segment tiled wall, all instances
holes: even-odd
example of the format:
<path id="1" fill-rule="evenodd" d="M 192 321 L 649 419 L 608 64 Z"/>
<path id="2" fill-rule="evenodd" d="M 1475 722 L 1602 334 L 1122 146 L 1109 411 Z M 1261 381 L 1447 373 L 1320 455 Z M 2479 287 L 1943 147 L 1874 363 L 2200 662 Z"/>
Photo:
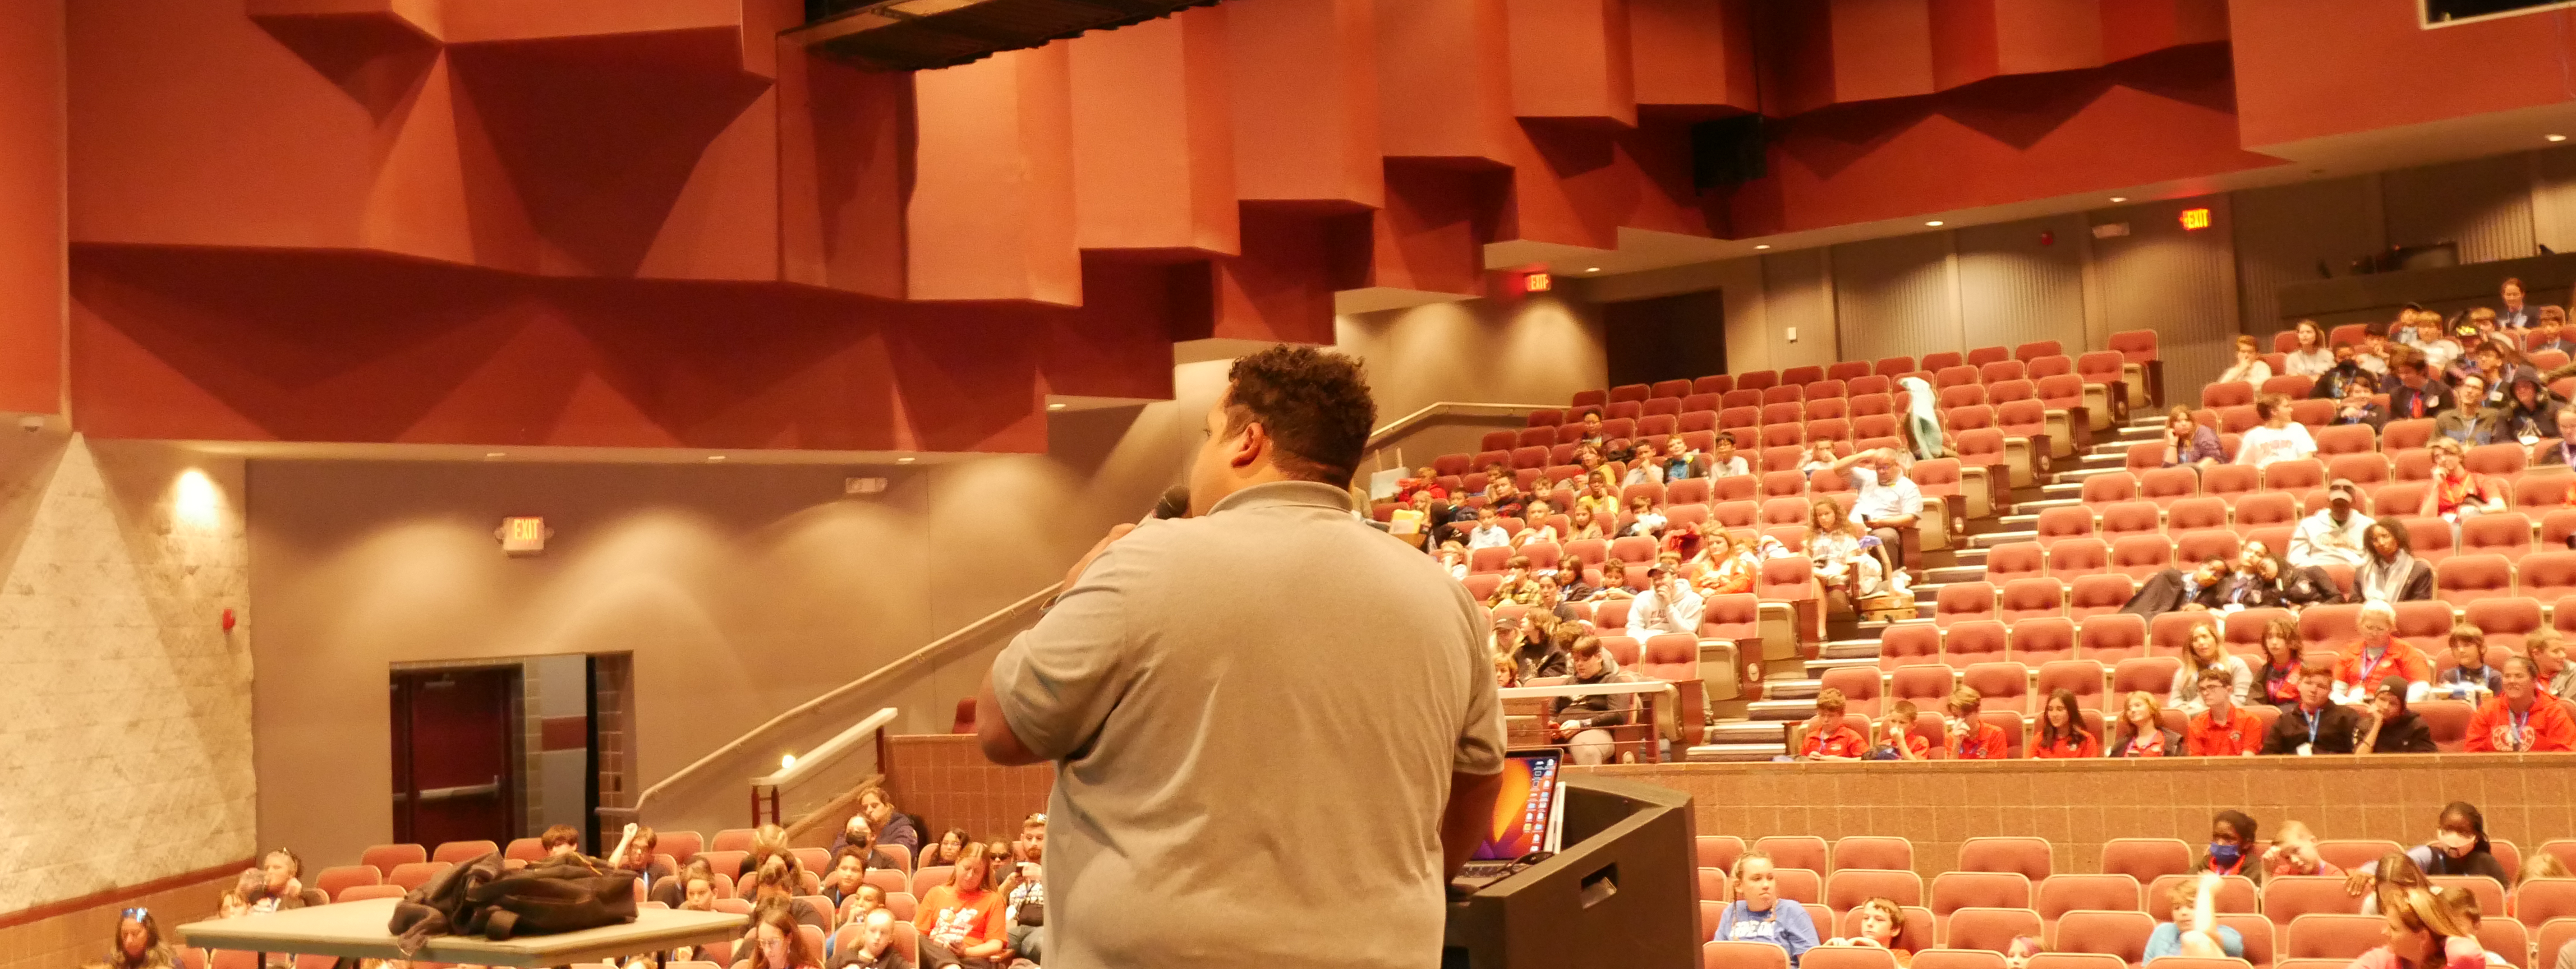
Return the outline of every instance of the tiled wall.
<path id="1" fill-rule="evenodd" d="M 248 858 L 255 850 L 251 683 L 241 462 L 161 445 L 13 431 L 0 442 L 0 671 L 12 700 L 0 722 L 0 874 L 0 915 Z M 241 622 L 228 634 L 221 625 L 227 607 Z"/>
<path id="2" fill-rule="evenodd" d="M 2453 800 L 2467 801 L 2482 809 L 2490 835 L 2529 850 L 2546 840 L 2576 836 L 2576 808 L 2569 803 L 2576 754 L 2535 754 L 2226 759 L 1938 762 L 1912 764 L 1804 763 L 1632 765 L 1573 769 L 1670 786 L 1694 797 L 1698 833 L 1757 838 L 1770 835 L 1903 836 L 1914 841 L 1917 870 L 1928 877 L 1953 866 L 1961 841 L 1978 836 L 2039 836 L 2057 845 L 2056 871 L 2096 872 L 2101 844 L 2115 837 L 2174 837 L 2196 845 L 2207 842 L 2213 813 L 2231 808 L 2248 812 L 2265 831 L 2286 820 L 2301 820 L 2325 838 L 2385 839 L 2414 845 L 2430 838 L 2439 808 Z"/>
<path id="3" fill-rule="evenodd" d="M 165 939 L 176 942 L 176 926 L 214 916 L 219 895 L 236 880 L 239 868 L 227 865 L 215 873 L 141 895 L 113 896 L 74 910 L 0 928 L 0 969 L 66 969 L 106 958 L 111 949 L 119 913 L 127 907 L 149 908 Z M 245 868 L 249 859 L 235 859 Z"/>
<path id="4" fill-rule="evenodd" d="M 931 829 L 925 839 L 956 825 L 981 840 L 1008 839 L 1017 834 L 1020 822 L 1028 814 L 1045 810 L 1054 777 L 1053 764 L 1012 767 L 996 766 L 984 758 L 973 735 L 897 735 L 889 738 L 887 785 L 899 809 L 921 817 Z"/>

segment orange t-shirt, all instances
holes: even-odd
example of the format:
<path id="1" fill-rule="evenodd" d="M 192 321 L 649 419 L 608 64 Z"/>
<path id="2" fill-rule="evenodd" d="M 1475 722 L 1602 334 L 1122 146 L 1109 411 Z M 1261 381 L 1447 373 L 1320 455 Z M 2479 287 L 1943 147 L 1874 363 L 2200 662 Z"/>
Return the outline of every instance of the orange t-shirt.
<path id="1" fill-rule="evenodd" d="M 2360 643 L 2356 643 L 2338 656 L 2335 666 L 2334 678 L 2337 683 L 2367 687 L 2393 676 L 2398 676 L 2411 683 L 2427 683 L 2431 681 L 2430 662 L 2422 651 L 2409 643 L 2392 637 L 2387 648 L 2375 664 L 2366 663 Z"/>
<path id="2" fill-rule="evenodd" d="M 1004 920 L 1008 899 L 999 892 L 984 890 L 960 893 L 952 885 L 941 885 L 932 888 L 921 901 L 916 914 L 915 927 L 924 936 L 953 948 L 1005 938 L 1007 930 Z"/>
<path id="3" fill-rule="evenodd" d="M 2259 753 L 2264 741 L 2264 729 L 2256 719 L 2240 709 L 2231 709 L 2229 720 L 2225 725 L 2216 724 L 2209 710 L 2189 717 L 2186 732 L 2186 751 L 2191 756 L 2239 756 L 2246 753 Z"/>
<path id="4" fill-rule="evenodd" d="M 1826 756 L 1844 758 L 1859 758 L 1866 754 L 1869 748 L 1866 738 L 1847 726 L 1840 726 L 1827 733 L 1811 733 L 1806 736 L 1800 755 L 1805 757 Z"/>
<path id="5" fill-rule="evenodd" d="M 2001 728 L 1993 724 L 1980 721 L 1968 737 L 1950 739 L 1950 755 L 1952 759 L 2007 759 L 2009 755 L 2009 743 Z"/>
<path id="6" fill-rule="evenodd" d="M 2565 705 L 2545 695 L 2535 697 L 2528 713 L 2519 716 L 2512 714 L 2503 696 L 2492 698 L 2480 707 L 2469 723 L 2465 739 L 2465 750 L 2471 752 L 2557 752 L 2576 751 L 2576 720 L 2571 720 Z"/>
<path id="7" fill-rule="evenodd" d="M 2038 746 L 2036 738 L 2028 756 L 2039 759 L 2099 758 L 2101 751 L 2099 739 L 2091 734 L 2073 732 L 2070 736 L 2062 737 L 2054 744 L 2046 747 Z"/>

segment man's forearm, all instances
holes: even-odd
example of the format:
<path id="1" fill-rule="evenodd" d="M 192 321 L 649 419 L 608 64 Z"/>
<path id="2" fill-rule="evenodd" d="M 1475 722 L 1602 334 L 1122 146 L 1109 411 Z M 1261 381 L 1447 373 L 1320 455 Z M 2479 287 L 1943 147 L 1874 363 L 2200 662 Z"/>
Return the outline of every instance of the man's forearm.
<path id="1" fill-rule="evenodd" d="M 1005 766 L 1019 766 L 1040 763 L 1048 759 L 1031 751 L 1012 729 L 1001 711 L 989 671 L 983 681 L 977 698 L 975 723 L 979 746 L 989 761 Z"/>
<path id="2" fill-rule="evenodd" d="M 1451 793 L 1443 811 L 1440 833 L 1443 855 L 1443 882 L 1455 877 L 1485 836 L 1492 821 L 1494 805 L 1502 788 L 1502 772 L 1482 775 L 1453 772 Z"/>

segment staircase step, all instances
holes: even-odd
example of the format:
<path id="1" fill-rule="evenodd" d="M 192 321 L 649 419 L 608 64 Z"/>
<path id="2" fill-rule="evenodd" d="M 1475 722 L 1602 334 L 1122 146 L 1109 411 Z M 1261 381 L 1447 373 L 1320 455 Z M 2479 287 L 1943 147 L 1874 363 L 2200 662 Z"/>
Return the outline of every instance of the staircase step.
<path id="1" fill-rule="evenodd" d="M 1688 748 L 1685 754 L 1685 760 L 1696 762 L 1760 762 L 1769 761 L 1786 754 L 1785 745 L 1777 742 L 1768 744 L 1704 744 Z"/>
<path id="2" fill-rule="evenodd" d="M 1975 546 L 1972 550 L 1976 555 L 1981 566 L 1988 557 L 1993 547 L 2006 544 L 2035 541 L 2037 536 L 2035 529 L 2021 529 L 2017 530 L 1993 532 L 1972 536 L 1971 540 Z"/>
<path id="3" fill-rule="evenodd" d="M 1815 704 L 1812 698 L 1791 700 L 1768 700 L 1754 701 L 1746 705 L 1748 718 L 1758 720 L 1783 721 L 1797 721 L 1815 716 Z"/>
<path id="4" fill-rule="evenodd" d="M 1767 743 L 1777 745 L 1785 741 L 1788 723 L 1783 721 L 1734 720 L 1715 723 L 1709 725 L 1705 742 L 1722 744 Z"/>
<path id="5" fill-rule="evenodd" d="M 1875 668 L 1877 661 L 1877 640 L 1871 640 L 1856 648 L 1853 655 L 1838 655 L 1822 656 L 1804 661 L 1808 675 L 1820 678 L 1832 670 L 1851 668 Z M 1858 655 L 1856 650 L 1866 650 L 1868 655 Z"/>
<path id="6" fill-rule="evenodd" d="M 1812 700 L 1821 691 L 1821 680 L 1796 676 L 1796 671 L 1791 671 L 1791 676 L 1783 678 L 1765 678 L 1763 686 L 1765 700 Z"/>
<path id="7" fill-rule="evenodd" d="M 1929 584 L 1943 584 L 1956 582 L 1979 581 L 1985 573 L 1985 566 L 1981 563 L 1973 566 L 1958 566 L 1925 570 L 1925 583 L 1916 585 L 1919 590 Z"/>
<path id="8" fill-rule="evenodd" d="M 1831 660 L 1865 660 L 1873 665 L 1880 652 L 1880 640 L 1873 636 L 1866 639 L 1849 639 L 1829 642 L 1820 647 L 1819 659 L 1809 661 L 1810 667 L 1817 662 Z"/>

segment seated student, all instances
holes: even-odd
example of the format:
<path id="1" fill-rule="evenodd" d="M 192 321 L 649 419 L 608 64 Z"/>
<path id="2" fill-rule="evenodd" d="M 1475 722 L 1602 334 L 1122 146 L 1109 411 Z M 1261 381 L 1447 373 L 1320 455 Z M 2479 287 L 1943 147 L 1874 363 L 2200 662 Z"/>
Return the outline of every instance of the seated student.
<path id="1" fill-rule="evenodd" d="M 2120 611 L 2150 619 L 2157 615 L 2175 611 L 2203 611 L 2222 606 L 2220 599 L 2233 569 L 2222 559 L 2210 558 L 2188 572 L 2173 568 L 2160 570 L 2147 578 Z"/>
<path id="2" fill-rule="evenodd" d="M 2328 423 L 2336 425 L 2361 425 L 2370 427 L 2375 431 L 2383 428 L 2388 419 L 2387 409 L 2376 400 L 2378 379 L 2355 365 L 2352 377 L 2341 379 L 2334 384 L 2332 394 L 2315 394 L 2337 401 Z M 2317 390 L 2322 391 L 2329 389 L 2321 382 Z"/>
<path id="3" fill-rule="evenodd" d="M 2334 667 L 2318 663 L 2301 667 L 2298 676 L 2299 699 L 2295 704 L 2285 706 L 2266 736 L 2262 753 L 2268 755 L 2350 754 L 2354 752 L 2356 739 L 2362 725 L 2358 714 L 2349 708 L 2330 702 L 2335 680 Z"/>
<path id="4" fill-rule="evenodd" d="M 1587 505 L 1579 501 L 1569 516 L 1568 533 L 1564 539 L 1569 542 L 1589 539 L 1596 540 L 1608 538 L 1606 526 Z"/>
<path id="5" fill-rule="evenodd" d="M 2046 951 L 2037 936 L 2015 936 L 2009 944 L 2004 954 L 2007 969 L 2027 969 L 2032 958 Z"/>
<path id="6" fill-rule="evenodd" d="M 2237 710 L 2234 677 L 2227 670 L 2213 666 L 2203 668 L 2194 686 L 2201 708 L 2187 719 L 2184 750 L 2190 756 L 2249 756 L 2258 753 L 2263 742 L 2260 721 Z"/>
<path id="7" fill-rule="evenodd" d="M 181 969 L 185 960 L 178 951 L 163 941 L 157 921 L 147 908 L 131 907 L 122 910 L 116 924 L 114 944 L 106 964 L 114 969 Z"/>
<path id="8" fill-rule="evenodd" d="M 2085 729 L 2080 714 L 2080 703 L 2072 690 L 2058 689 L 2050 693 L 2043 704 L 2043 711 L 2029 747 L 2029 756 L 2038 759 L 2092 758 L 2101 756 L 2101 740 L 2092 732 Z"/>
<path id="9" fill-rule="evenodd" d="M 1697 634 L 1705 608 L 1704 600 L 1679 579 L 1675 569 L 1660 566 L 1649 570 L 1649 589 L 1637 597 L 1629 612 L 1627 628 L 1638 638 L 1664 633 Z"/>
<path id="10" fill-rule="evenodd" d="M 1641 494 L 1633 497 L 1630 502 L 1631 524 L 1622 532 L 1623 536 L 1659 538 L 1667 525 L 1667 517 L 1655 504 L 1649 495 Z"/>
<path id="11" fill-rule="evenodd" d="M 981 843 L 969 843 L 962 849 L 948 883 L 931 887 L 918 904 L 914 924 L 919 934 L 919 949 L 924 967 L 1002 965 L 1007 948 L 1003 896 L 990 888 L 988 848 Z"/>
<path id="12" fill-rule="evenodd" d="M 2217 812 L 2213 819 L 2210 841 L 2198 870 L 2206 874 L 2243 876 L 2260 883 L 2264 869 L 2256 859 L 2257 823 L 2243 812 L 2230 809 Z"/>
<path id="13" fill-rule="evenodd" d="M 2325 345 L 2325 332 L 2321 325 L 2312 320 L 2301 320 L 2294 324 L 2293 331 L 2296 343 L 2292 350 L 2285 354 L 2283 373 L 2290 375 L 2317 377 L 2327 373 L 2336 363 L 2337 355 Z M 2349 348 L 2349 343 L 2337 345 Z"/>
<path id="14" fill-rule="evenodd" d="M 2205 870 L 2198 878 L 2175 882 L 2168 891 L 2169 920 L 2161 922 L 2150 935 L 2145 946 L 2143 958 L 2148 961 L 2167 956 L 2194 958 L 2244 958 L 2244 946 L 2241 934 L 2229 927 L 2216 925 L 2213 914 L 2213 896 L 2223 876 Z"/>
<path id="15" fill-rule="evenodd" d="M 661 902 L 672 909 L 682 908 L 688 897 L 702 884 L 712 898 L 714 881 L 712 868 L 707 860 L 702 857 L 695 857 L 681 866 L 676 876 L 660 879 L 647 890 L 648 899 Z"/>
<path id="16" fill-rule="evenodd" d="M 2357 752 L 2368 754 L 2438 752 L 2428 726 L 2420 716 L 2407 708 L 2408 684 L 2392 676 L 2379 681 L 2369 707 L 2371 712 L 2362 736 L 2357 742 Z"/>
<path id="17" fill-rule="evenodd" d="M 832 866 L 822 874 L 819 888 L 820 894 L 830 900 L 836 911 L 865 884 L 864 876 L 869 867 L 868 848 L 856 845 L 847 845 L 834 855 Z"/>
<path id="18" fill-rule="evenodd" d="M 1886 564 L 1880 557 L 1877 539 L 1864 534 L 1859 525 L 1845 517 L 1837 502 L 1821 497 L 1813 502 L 1805 545 L 1815 577 L 1823 592 L 1855 604 L 1861 599 L 1886 594 Z"/>
<path id="19" fill-rule="evenodd" d="M 1676 435 L 1667 442 L 1664 461 L 1665 478 L 1667 482 L 1684 480 L 1696 477 L 1711 477 L 1704 470 L 1709 464 L 1708 456 L 1693 449 L 1681 438 Z"/>
<path id="20" fill-rule="evenodd" d="M 1712 446 L 1712 457 L 1708 476 L 1712 478 L 1747 476 L 1751 474 L 1749 462 L 1737 452 L 1736 442 L 1731 434 L 1719 434 Z"/>
<path id="21" fill-rule="evenodd" d="M 2430 662 L 2419 649 L 2394 636 L 2395 609 L 2386 602 L 2363 603 L 2356 620 L 2360 638 L 2337 657 L 2334 669 L 2335 686 L 2332 695 L 2334 703 L 2356 705 L 2367 703 L 2379 680 L 2393 676 L 2418 685 L 2430 683 Z"/>
<path id="22" fill-rule="evenodd" d="M 2567 705 L 2539 695 L 2537 665 L 2527 657 L 2509 657 L 2504 665 L 2499 692 L 2479 708 L 2468 726 L 2465 749 L 2470 752 L 2553 752 L 2576 751 L 2576 719 L 2571 719 Z"/>
<path id="23" fill-rule="evenodd" d="M 2556 697 L 2576 710 L 2576 663 L 2569 662 L 2568 647 L 2550 627 L 2542 627 L 2525 636 L 2525 655 L 2531 659 L 2538 672 L 2539 693 Z"/>
<path id="24" fill-rule="evenodd" d="M 1514 667 L 1516 680 L 1526 682 L 1541 678 L 1570 676 L 1571 650 L 1574 644 L 1587 634 L 1582 623 L 1558 623 L 1550 633 L 1534 637 L 1524 633 L 1507 659 Z"/>
<path id="25" fill-rule="evenodd" d="M 2169 411 L 2165 431 L 2161 438 L 2164 446 L 2162 467 L 2173 467 L 2185 465 L 2210 466 L 2225 460 L 2225 452 L 2215 428 L 2199 425 L 2188 406 L 2175 405 Z"/>
<path id="26" fill-rule="evenodd" d="M 2406 528 L 2390 519 L 2372 522 L 2364 532 L 2364 545 L 2369 557 L 2355 572 L 2353 582 L 2357 596 L 2364 602 L 2422 601 L 2433 598 L 2434 575 L 2430 565 L 2411 556 Z"/>
<path id="27" fill-rule="evenodd" d="M 1876 727 L 1878 738 L 1867 759 L 1921 761 L 1929 759 L 1929 740 L 1912 730 L 1918 711 L 1912 701 L 1899 699 L 1889 704 L 1884 711 Z"/>
<path id="28" fill-rule="evenodd" d="M 1890 561 L 1897 561 L 1901 554 L 1904 530 L 1912 528 L 1919 520 L 1922 503 L 1921 488 L 1899 468 L 1899 452 L 1890 449 L 1880 448 L 1857 451 L 1837 462 L 1837 470 L 1860 491 L 1850 515 L 1878 539 Z"/>
<path id="29" fill-rule="evenodd" d="M 1552 512 L 1547 502 L 1535 500 L 1528 504 L 1529 518 L 1524 528 L 1512 538 L 1512 546 L 1516 548 L 1531 542 L 1561 543 L 1563 540 L 1558 531 L 1548 520 Z"/>
<path id="30" fill-rule="evenodd" d="M 1633 598 L 1636 592 L 1627 586 L 1628 579 L 1624 560 L 1614 556 L 1606 558 L 1601 571 L 1601 582 L 1596 591 L 1588 600 L 1597 602 L 1602 601 Z"/>
<path id="31" fill-rule="evenodd" d="M 579 854 L 581 846 L 581 833 L 579 829 L 563 824 L 554 824 L 544 830 L 539 837 L 540 846 L 549 860 Z"/>
<path id="32" fill-rule="evenodd" d="M 846 822 L 842 831 L 827 850 L 836 857 L 844 848 L 856 846 L 866 850 L 865 867 L 871 869 L 899 867 L 892 854 L 881 849 L 873 825 L 865 814 L 854 812 Z"/>
<path id="33" fill-rule="evenodd" d="M 2464 444 L 2437 436 L 2428 446 L 2434 460 L 2433 475 L 2417 513 L 2417 517 L 2441 517 L 2453 523 L 2456 545 L 2459 521 L 2468 516 L 2503 512 L 2507 507 L 2503 479 L 2474 473 L 2464 465 Z"/>
<path id="34" fill-rule="evenodd" d="M 2009 758 L 2009 740 L 2001 728 L 1978 717 L 1983 696 L 1972 687 L 1962 686 L 1955 690 L 1945 704 L 1945 737 L 1950 759 L 1983 759 L 2000 760 Z"/>
<path id="35" fill-rule="evenodd" d="M 825 969 L 914 969 L 913 963 L 905 958 L 894 944 L 896 937 L 893 913 L 882 908 L 868 913 L 857 922 L 861 927 L 854 946 L 835 952 Z"/>
<path id="36" fill-rule="evenodd" d="M 2353 960 L 2350 969 L 2468 969 L 2481 969 L 2489 964 L 2484 950 L 2475 939 L 2474 929 L 2458 912 L 2425 889 L 2406 889 L 2385 894 L 2388 944 L 2372 949 Z"/>
<path id="37" fill-rule="evenodd" d="M 2513 889 L 2518 891 L 2536 879 L 2547 878 L 2567 878 L 2576 877 L 2576 870 L 2571 870 L 2569 866 L 2555 854 L 2542 852 L 2525 859 L 2517 873 L 2517 881 Z"/>
<path id="38" fill-rule="evenodd" d="M 245 896 L 251 914 L 261 914 L 291 909 L 329 904 L 329 898 L 317 888 L 307 888 L 300 883 L 301 860 L 291 850 L 278 848 L 263 856 L 260 867 L 253 870 L 260 876 L 250 887 Z"/>
<path id="39" fill-rule="evenodd" d="M 1899 967 L 1910 967 L 1913 952 L 1898 945 L 1904 922 L 1902 909 L 1892 898 L 1872 897 L 1864 901 L 1860 907 L 1862 911 L 1860 933 L 1854 936 L 1830 939 L 1823 944 L 1830 946 L 1850 946 L 1873 947 L 1887 950 Z"/>
<path id="40" fill-rule="evenodd" d="M 1802 904 L 1780 900 L 1772 858 L 1759 849 L 1741 852 L 1732 869 L 1735 900 L 1723 910 L 1711 940 L 1761 942 L 1777 945 L 1785 951 L 1790 965 L 1795 967 L 1806 951 L 1819 943 L 1818 933 Z"/>
<path id="41" fill-rule="evenodd" d="M 1749 593 L 1762 567 L 1750 548 L 1736 540 L 1735 536 L 1724 528 L 1712 526 L 1706 529 L 1699 553 L 1693 563 L 1699 567 L 1691 580 L 1692 590 L 1704 596 Z"/>
<path id="42" fill-rule="evenodd" d="M 2180 735 L 2163 727 L 2160 706 L 2152 693 L 2140 690 L 2129 693 L 2113 728 L 2107 728 L 2113 738 L 2106 748 L 2106 757 L 2150 757 L 2179 756 L 2183 748 L 2183 740 Z"/>
<path id="43" fill-rule="evenodd" d="M 1607 762 L 1615 740 L 1606 728 L 1629 724 L 1636 702 L 1634 694 L 1593 694 L 1553 697 L 1548 718 L 1550 740 L 1567 745 L 1572 762 L 1589 766 Z M 1636 681 L 1635 675 L 1622 672 L 1613 656 L 1602 647 L 1597 637 L 1588 635 L 1578 638 L 1570 651 L 1572 684 L 1585 686 Z"/>
<path id="44" fill-rule="evenodd" d="M 2199 622 L 2190 628 L 2188 645 L 2182 652 L 2182 663 L 2171 683 L 2168 691 L 2176 707 L 2188 713 L 2196 713 L 2206 708 L 2198 686 L 2205 671 L 2217 671 L 2228 678 L 2232 702 L 2246 702 L 2253 690 L 2254 673 L 2244 660 L 2226 650 L 2215 625 Z"/>
<path id="45" fill-rule="evenodd" d="M 1816 472 L 1833 467 L 1838 460 L 1832 440 L 1817 440 L 1810 443 L 1807 456 L 1798 468 L 1802 475 L 1811 478 Z"/>
<path id="46" fill-rule="evenodd" d="M 864 920 L 868 915 L 887 908 L 886 891 L 878 885 L 863 885 L 842 904 L 836 915 L 836 925 L 844 926 Z"/>
<path id="47" fill-rule="evenodd" d="M 2485 663 L 2486 647 L 2483 632 L 2477 627 L 2464 622 L 2455 625 L 2447 637 L 2454 664 L 2436 677 L 2428 694 L 2433 697 L 2478 703 L 2501 690 L 2501 672 Z"/>
<path id="48" fill-rule="evenodd" d="M 2437 817 L 2437 827 L 2433 840 L 2403 851 L 2401 858 L 2419 870 L 2412 877 L 2482 875 L 2492 879 L 2500 886 L 2509 882 L 2502 867 L 2493 854 L 2491 843 L 2484 828 L 2482 812 L 2467 802 L 2456 801 L 2446 804 Z M 2392 874 L 2390 879 L 2377 879 L 2378 874 L 2389 865 L 2388 858 L 2353 872 L 2348 878 L 2347 887 L 2358 890 L 2376 886 L 2383 890 L 2402 873 Z"/>
<path id="49" fill-rule="evenodd" d="M 2312 436 L 2304 424 L 2295 423 L 2291 418 L 2291 401 L 2283 394 L 2266 394 L 2258 398 L 2255 407 L 2261 424 L 2246 430 L 2240 437 L 2236 464 L 2261 468 L 2278 461 L 2310 458 L 2317 450 Z"/>
<path id="50" fill-rule="evenodd" d="M 2295 617 L 2283 616 L 2267 621 L 2262 639 L 2263 661 L 2257 673 L 2250 703 L 2278 707 L 2296 703 L 2298 699 L 2297 673 L 2302 664 L 2302 642 Z"/>
<path id="51" fill-rule="evenodd" d="M 1476 519 L 1477 525 L 1468 533 L 1467 546 L 1470 550 L 1492 547 L 1508 547 L 1511 543 L 1511 534 L 1502 525 L 1500 518 L 1492 507 L 1478 509 Z"/>
<path id="52" fill-rule="evenodd" d="M 1492 508 L 1500 518 L 1523 518 L 1528 497 L 1520 492 L 1509 475 L 1494 478 L 1488 489 L 1486 507 Z"/>
<path id="53" fill-rule="evenodd" d="M 829 916 L 798 894 L 799 879 L 789 855 L 772 855 L 747 881 L 752 882 L 749 898 L 756 905 L 771 903 L 783 905 L 793 920 L 828 932 L 833 927 Z"/>
<path id="54" fill-rule="evenodd" d="M 1828 687 L 1821 690 L 1815 701 L 1817 715 L 1806 724 L 1807 730 L 1796 759 L 1803 760 L 1861 760 L 1869 746 L 1866 738 L 1845 723 L 1846 697 L 1839 688 Z"/>
<path id="55" fill-rule="evenodd" d="M 1634 463 L 1621 483 L 1626 487 L 1646 483 L 1664 483 L 1665 464 L 1658 448 L 1653 443 L 1641 443 L 1636 446 Z"/>
<path id="56" fill-rule="evenodd" d="M 2317 849 L 2317 838 L 2309 828 L 2301 822 L 2291 821 L 2283 824 L 2263 857 L 2267 873 L 2272 876 L 2307 876 L 2346 877 L 2346 871 L 2323 860 Z"/>
<path id="57" fill-rule="evenodd" d="M 2244 382 L 2259 385 L 2271 378 L 2273 374 L 2254 337 L 2240 334 L 2235 341 L 2235 354 L 2233 362 L 2218 376 L 2215 383 Z"/>

